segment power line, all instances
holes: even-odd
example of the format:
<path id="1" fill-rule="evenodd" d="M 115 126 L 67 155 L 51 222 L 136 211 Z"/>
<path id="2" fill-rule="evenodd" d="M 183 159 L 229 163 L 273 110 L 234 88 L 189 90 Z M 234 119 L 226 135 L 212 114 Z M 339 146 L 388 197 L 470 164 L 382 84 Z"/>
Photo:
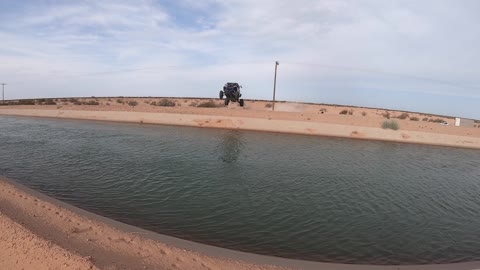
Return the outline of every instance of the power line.
<path id="1" fill-rule="evenodd" d="M 296 65 L 300 65 L 315 66 L 327 69 L 345 70 L 354 71 L 358 71 L 367 73 L 382 74 L 392 76 L 402 77 L 426 81 L 453 86 L 464 88 L 480 89 L 480 87 L 471 85 L 465 85 L 455 82 L 420 76 L 408 74 L 398 73 L 378 70 L 366 68 L 350 67 L 346 66 L 342 66 L 323 64 L 310 63 L 300 62 L 283 62 L 283 63 Z"/>

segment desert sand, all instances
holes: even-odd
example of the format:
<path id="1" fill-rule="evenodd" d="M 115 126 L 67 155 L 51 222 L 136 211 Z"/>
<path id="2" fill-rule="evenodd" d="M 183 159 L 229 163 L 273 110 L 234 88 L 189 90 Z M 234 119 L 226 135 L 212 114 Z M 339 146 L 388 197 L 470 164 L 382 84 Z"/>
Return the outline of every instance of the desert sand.
<path id="1" fill-rule="evenodd" d="M 188 126 L 252 130 L 350 138 L 426 144 L 480 149 L 480 123 L 470 127 L 454 127 L 454 118 L 427 114 L 378 109 L 332 105 L 283 102 L 276 103 L 275 112 L 270 108 L 271 102 L 247 100 L 245 108 L 233 103 L 224 108 L 222 100 L 206 99 L 180 99 L 169 98 L 168 100 L 174 103 L 175 107 L 154 106 L 151 102 L 158 102 L 164 98 L 95 98 L 55 99 L 56 105 L 18 105 L 0 106 L 0 114 L 9 115 L 112 121 L 152 124 L 182 125 Z M 399 130 L 384 129 L 380 126 L 388 119 L 395 120 L 399 125 Z M 216 107 L 196 107 L 200 104 L 208 101 Z M 442 120 L 450 124 L 446 126 L 433 122 L 435 120 Z M 89 101 L 96 105 L 86 105 Z M 128 104 L 133 102 L 137 103 L 133 106 Z M 341 115 L 342 110 L 347 113 Z"/>
<path id="2" fill-rule="evenodd" d="M 386 270 L 401 269 L 405 270 L 430 269 L 444 270 L 449 269 L 466 270 L 480 267 L 480 262 L 438 265 L 400 266 L 349 265 L 301 261 L 251 254 L 203 245 L 150 232 L 98 216 L 66 204 L 34 191 L 8 179 L 0 177 L 0 269 L 18 270 L 69 269 L 221 269 L 271 269 L 366 270 Z"/>

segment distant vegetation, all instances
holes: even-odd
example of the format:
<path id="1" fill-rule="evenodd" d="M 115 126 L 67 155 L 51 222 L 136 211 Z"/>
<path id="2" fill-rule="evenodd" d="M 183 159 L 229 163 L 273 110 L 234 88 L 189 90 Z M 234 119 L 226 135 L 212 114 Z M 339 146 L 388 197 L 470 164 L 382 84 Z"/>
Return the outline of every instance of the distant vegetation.
<path id="1" fill-rule="evenodd" d="M 362 113 L 362 116 L 366 116 L 367 114 L 364 110 Z"/>
<path id="2" fill-rule="evenodd" d="M 121 99 L 117 99 L 116 102 L 120 104 L 124 104 L 125 102 Z"/>
<path id="3" fill-rule="evenodd" d="M 156 106 L 171 107 L 175 107 L 176 105 L 177 104 L 173 101 L 168 99 L 163 99 L 156 102 L 154 101 L 150 104 Z"/>
<path id="4" fill-rule="evenodd" d="M 382 128 L 384 129 L 388 129 L 397 130 L 399 129 L 399 126 L 397 122 L 395 121 L 384 121 L 382 124 Z"/>
<path id="5" fill-rule="evenodd" d="M 441 123 L 445 122 L 445 120 L 440 118 L 436 118 L 438 119 L 430 119 L 429 122 L 437 123 Z"/>
<path id="6" fill-rule="evenodd" d="M 138 102 L 134 100 L 132 101 L 128 101 L 128 105 L 134 107 L 132 106 L 137 106 L 138 104 Z"/>
<path id="7" fill-rule="evenodd" d="M 386 112 L 382 114 L 383 117 L 389 119 L 390 119 L 391 115 L 390 116 L 390 112 L 386 111 Z"/>
<path id="8" fill-rule="evenodd" d="M 221 105 L 216 104 L 213 100 L 208 100 L 210 101 L 206 101 L 201 103 L 197 105 L 197 107 L 212 108 L 220 107 Z"/>
<path id="9" fill-rule="evenodd" d="M 401 119 L 403 120 L 409 118 L 409 114 L 405 113 L 402 113 L 401 115 L 396 118 Z"/>
<path id="10" fill-rule="evenodd" d="M 27 99 L 23 99 L 25 100 L 20 100 L 18 101 L 18 105 L 35 105 L 35 100 Z"/>
<path id="11" fill-rule="evenodd" d="M 320 109 L 321 114 L 323 114 L 327 112 L 327 109 L 325 108 L 321 108 L 323 109 Z"/>
<path id="12" fill-rule="evenodd" d="M 46 105 L 56 105 L 56 102 L 52 99 L 46 99 L 43 104 Z"/>
<path id="13" fill-rule="evenodd" d="M 413 121 L 419 121 L 419 118 L 417 117 L 410 117 L 410 120 Z"/>
<path id="14" fill-rule="evenodd" d="M 429 119 L 430 118 L 426 117 L 421 120 L 423 121 L 428 121 Z"/>
<path id="15" fill-rule="evenodd" d="M 346 110 L 342 110 L 339 114 L 343 115 L 347 115 L 348 114 L 348 110 L 344 109 Z"/>
<path id="16" fill-rule="evenodd" d="M 99 105 L 99 102 L 94 100 L 90 100 L 86 102 L 81 103 L 84 105 Z"/>
<path id="17" fill-rule="evenodd" d="M 272 104 L 270 103 L 266 103 L 265 106 L 267 108 L 272 108 Z"/>

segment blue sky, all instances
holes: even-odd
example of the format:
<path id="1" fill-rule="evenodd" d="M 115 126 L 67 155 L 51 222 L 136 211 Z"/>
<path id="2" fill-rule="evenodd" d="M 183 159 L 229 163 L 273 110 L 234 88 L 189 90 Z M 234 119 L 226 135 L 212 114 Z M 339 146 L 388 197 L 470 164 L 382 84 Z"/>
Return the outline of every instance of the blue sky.
<path id="1" fill-rule="evenodd" d="M 83 96 L 188 96 L 216 97 L 224 82 L 237 81 L 243 85 L 245 98 L 271 99 L 274 61 L 280 61 L 277 98 L 287 100 L 357 105 L 400 109 L 470 117 L 480 119 L 480 27 L 480 1 L 472 0 L 354 0 L 293 1 L 279 0 L 165 0 L 161 1 L 145 0 L 68 1 L 40 0 L 1 0 L 0 7 L 2 14 L 0 28 L 0 81 L 8 83 L 6 90 L 7 98 Z"/>

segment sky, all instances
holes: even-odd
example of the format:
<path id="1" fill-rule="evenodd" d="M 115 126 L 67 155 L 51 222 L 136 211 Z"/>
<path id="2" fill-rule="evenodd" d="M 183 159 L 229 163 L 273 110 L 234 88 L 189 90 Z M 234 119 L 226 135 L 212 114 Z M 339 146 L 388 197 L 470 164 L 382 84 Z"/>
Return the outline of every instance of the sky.
<path id="1" fill-rule="evenodd" d="M 272 99 L 275 60 L 279 61 L 277 85 L 277 99 L 282 100 L 340 104 L 408 110 L 480 119 L 480 0 L 298 0 L 294 1 L 280 0 L 75 0 L 0 0 L 0 82 L 7 83 L 5 90 L 6 99 L 43 97 L 97 96 L 182 96 L 217 97 L 225 82 L 237 82 L 243 85 L 242 93 L 245 98 Z"/>

